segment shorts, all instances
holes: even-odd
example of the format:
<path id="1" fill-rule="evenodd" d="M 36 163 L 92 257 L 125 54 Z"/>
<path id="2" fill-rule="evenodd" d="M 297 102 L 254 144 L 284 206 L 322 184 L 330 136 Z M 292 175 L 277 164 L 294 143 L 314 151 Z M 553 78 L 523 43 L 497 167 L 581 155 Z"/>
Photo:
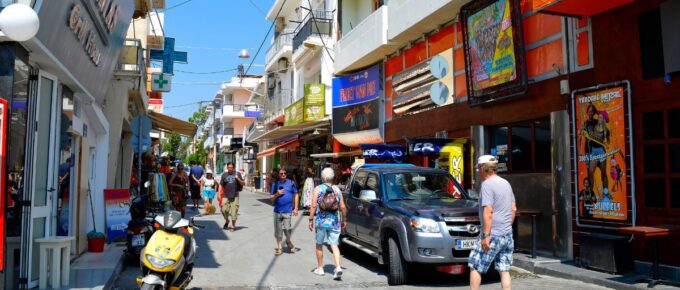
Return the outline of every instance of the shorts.
<path id="1" fill-rule="evenodd" d="M 512 264 L 513 258 L 514 242 L 512 234 L 508 234 L 503 236 L 490 236 L 490 250 L 485 252 L 482 248 L 481 241 L 481 234 L 477 245 L 470 253 L 468 263 L 468 267 L 472 268 L 481 273 L 486 273 L 492 262 L 495 262 L 495 269 L 499 272 L 508 272 Z"/>
<path id="2" fill-rule="evenodd" d="M 211 188 L 204 188 L 202 193 L 204 198 L 213 199 L 215 198 L 215 189 Z"/>
<path id="3" fill-rule="evenodd" d="M 232 222 L 237 220 L 239 205 L 239 199 L 238 197 L 230 198 L 226 198 L 226 196 L 223 200 L 223 203 L 221 207 L 221 211 L 224 217 L 227 221 L 231 218 Z"/>
<path id="4" fill-rule="evenodd" d="M 191 198 L 194 200 L 199 200 L 201 199 L 200 188 L 198 185 L 190 185 Z"/>
<path id="5" fill-rule="evenodd" d="M 593 147 L 590 152 L 590 156 L 589 156 L 591 161 L 605 162 L 606 160 L 606 153 L 604 148 L 602 147 Z M 596 158 L 598 156 L 601 158 Z"/>
<path id="6" fill-rule="evenodd" d="M 290 236 L 290 232 L 292 228 L 291 223 L 291 219 L 292 213 L 274 213 L 274 225 L 275 233 L 274 233 L 276 238 L 282 238 L 285 231 L 286 236 Z"/>
<path id="7" fill-rule="evenodd" d="M 316 228 L 316 244 L 318 245 L 322 245 L 327 238 L 327 240 L 329 245 L 338 245 L 339 243 L 339 238 L 341 231 L 337 230 L 330 229 Z"/>

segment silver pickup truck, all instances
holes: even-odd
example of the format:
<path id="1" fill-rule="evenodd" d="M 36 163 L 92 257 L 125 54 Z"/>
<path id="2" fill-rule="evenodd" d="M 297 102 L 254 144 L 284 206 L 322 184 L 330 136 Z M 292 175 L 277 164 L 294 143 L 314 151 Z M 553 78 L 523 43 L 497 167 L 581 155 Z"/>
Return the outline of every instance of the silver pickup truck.
<path id="1" fill-rule="evenodd" d="M 391 286 L 406 283 L 409 267 L 413 264 L 427 264 L 444 268 L 456 267 L 454 273 L 464 273 L 469 253 L 477 242 L 477 237 L 481 230 L 478 213 L 478 203 L 468 197 L 467 193 L 450 174 L 442 170 L 421 167 L 405 164 L 366 164 L 356 170 L 343 195 L 348 209 L 347 226 L 343 233 L 342 242 L 377 258 L 379 263 L 388 265 L 388 282 Z"/>

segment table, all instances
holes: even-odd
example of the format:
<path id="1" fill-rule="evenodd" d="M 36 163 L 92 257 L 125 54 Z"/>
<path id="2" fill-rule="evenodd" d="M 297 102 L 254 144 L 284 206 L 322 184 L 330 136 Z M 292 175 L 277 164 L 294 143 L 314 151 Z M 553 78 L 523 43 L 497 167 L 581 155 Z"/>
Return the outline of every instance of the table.
<path id="1" fill-rule="evenodd" d="M 35 240 L 39 245 L 40 264 L 39 281 L 39 288 L 43 289 L 47 288 L 47 263 L 48 250 L 52 249 L 52 260 L 50 273 L 51 279 L 51 287 L 55 289 L 60 289 L 62 285 L 66 287 L 69 283 L 70 267 L 70 245 L 74 237 L 58 236 L 52 236 L 54 237 L 40 238 Z"/>
<path id="2" fill-rule="evenodd" d="M 520 210 L 522 211 L 517 211 L 516 216 L 517 217 L 530 216 L 532 219 L 532 239 L 531 258 L 535 259 L 536 257 L 536 245 L 537 243 L 536 238 L 537 226 L 537 222 L 536 218 L 542 214 L 540 211 L 528 210 Z"/>
<path id="3" fill-rule="evenodd" d="M 631 226 L 618 228 L 619 232 L 630 234 L 638 236 L 652 238 L 654 250 L 652 272 L 652 279 L 648 279 L 648 288 L 652 288 L 658 284 L 665 284 L 669 285 L 680 286 L 680 284 L 672 281 L 661 280 L 659 276 L 659 238 L 661 237 L 680 233 L 680 226 L 672 225 L 659 225 L 654 227 L 646 226 Z"/>

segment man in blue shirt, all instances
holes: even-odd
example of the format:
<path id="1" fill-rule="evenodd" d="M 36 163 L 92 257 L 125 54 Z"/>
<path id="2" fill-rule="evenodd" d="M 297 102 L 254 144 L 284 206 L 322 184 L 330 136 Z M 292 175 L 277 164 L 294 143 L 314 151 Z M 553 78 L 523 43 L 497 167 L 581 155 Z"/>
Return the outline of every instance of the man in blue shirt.
<path id="1" fill-rule="evenodd" d="M 195 209 L 199 209 L 199 201 L 201 200 L 200 187 L 200 181 L 204 174 L 204 170 L 201 166 L 197 164 L 197 161 L 190 161 L 189 180 L 190 189 L 192 201 Z"/>
<path id="2" fill-rule="evenodd" d="M 291 220 L 291 216 L 298 216 L 298 206 L 299 202 L 297 186 L 291 180 L 287 178 L 287 171 L 283 167 L 279 172 L 279 179 L 273 183 L 270 189 L 270 199 L 274 204 L 274 214 L 275 236 L 277 241 L 276 256 L 283 254 L 282 245 L 283 234 L 286 234 L 286 243 L 291 254 L 297 251 L 291 240 L 292 231 Z"/>

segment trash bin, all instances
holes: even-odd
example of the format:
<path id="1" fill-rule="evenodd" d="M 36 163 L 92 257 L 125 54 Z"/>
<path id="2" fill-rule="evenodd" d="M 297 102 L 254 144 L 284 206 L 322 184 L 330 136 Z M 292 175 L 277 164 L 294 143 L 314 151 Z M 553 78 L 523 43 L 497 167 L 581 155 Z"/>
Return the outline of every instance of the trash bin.
<path id="1" fill-rule="evenodd" d="M 256 190 L 259 190 L 261 187 L 261 177 L 259 176 L 254 176 L 254 186 Z"/>

